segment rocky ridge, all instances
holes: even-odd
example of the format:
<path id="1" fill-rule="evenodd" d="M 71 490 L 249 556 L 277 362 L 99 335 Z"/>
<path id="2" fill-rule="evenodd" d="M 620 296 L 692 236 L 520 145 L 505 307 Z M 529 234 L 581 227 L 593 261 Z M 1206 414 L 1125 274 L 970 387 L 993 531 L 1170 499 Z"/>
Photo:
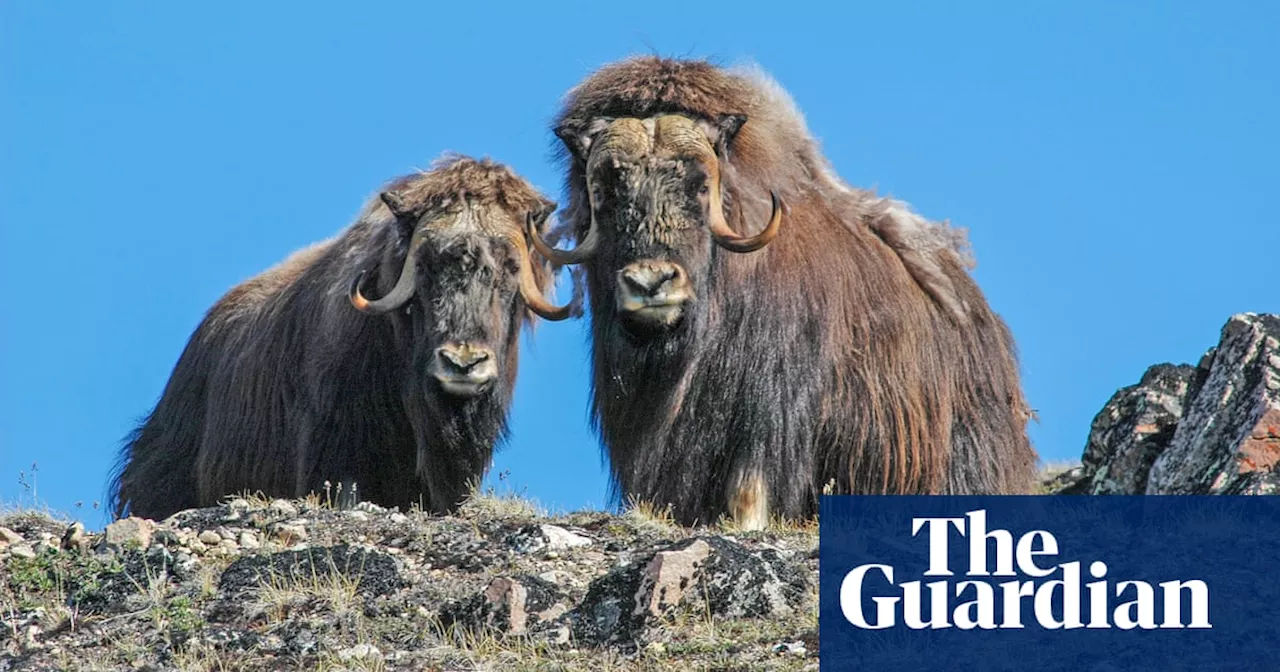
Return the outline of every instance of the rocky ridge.
<path id="1" fill-rule="evenodd" d="M 1150 367 L 1138 383 L 1116 392 L 1093 420 L 1080 466 L 1060 476 L 1050 489 L 1065 494 L 1280 494 L 1280 315 L 1244 313 L 1233 316 L 1222 328 L 1220 341 L 1194 365 L 1165 363 Z"/>
<path id="2" fill-rule="evenodd" d="M 738 534 L 726 528 L 683 529 L 640 509 L 618 516 L 598 512 L 543 517 L 517 498 L 474 497 L 456 516 L 441 517 L 385 509 L 365 503 L 345 512 L 312 501 L 233 499 L 219 507 L 186 511 L 160 522 L 131 518 L 115 521 L 99 534 L 31 512 L 0 517 L 0 670 L 118 670 L 323 669 L 327 670 L 640 669 L 816 669 L 816 527 Z"/>

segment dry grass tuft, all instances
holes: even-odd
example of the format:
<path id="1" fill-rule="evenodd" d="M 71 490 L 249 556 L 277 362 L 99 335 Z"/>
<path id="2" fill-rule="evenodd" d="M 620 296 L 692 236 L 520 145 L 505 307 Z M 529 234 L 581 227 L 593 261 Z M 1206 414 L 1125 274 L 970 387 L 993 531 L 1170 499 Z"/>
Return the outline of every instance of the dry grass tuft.
<path id="1" fill-rule="evenodd" d="M 659 507 L 651 502 L 632 498 L 628 502 L 622 514 L 621 518 L 639 532 L 667 536 L 675 534 L 684 534 L 689 531 L 677 523 L 671 512 L 671 506 Z"/>
<path id="2" fill-rule="evenodd" d="M 271 571 L 259 586 L 259 599 L 271 624 L 279 624 L 288 618 L 291 612 L 300 607 L 320 606 L 328 609 L 337 616 L 359 614 L 363 605 L 359 592 L 359 579 L 341 572 L 330 555 L 326 572 L 317 571 L 313 564 L 308 575 L 299 576 Z"/>

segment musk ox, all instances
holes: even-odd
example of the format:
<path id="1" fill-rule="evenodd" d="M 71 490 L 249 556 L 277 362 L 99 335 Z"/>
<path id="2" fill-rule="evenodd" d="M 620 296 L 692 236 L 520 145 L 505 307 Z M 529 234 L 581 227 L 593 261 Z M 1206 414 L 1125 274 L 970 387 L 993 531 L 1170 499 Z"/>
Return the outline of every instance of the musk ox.
<path id="1" fill-rule="evenodd" d="M 1030 489 L 1037 458 L 1025 432 L 1029 413 L 1021 391 L 1014 342 L 969 275 L 964 234 L 921 218 L 903 203 L 847 186 L 827 162 L 787 93 L 757 69 L 725 70 L 706 62 L 643 57 L 606 65 L 569 92 L 553 129 L 563 143 L 569 207 L 563 217 L 579 242 L 572 250 L 555 249 L 532 233 L 535 247 L 559 264 L 583 264 L 591 314 L 594 418 L 611 463 L 615 495 L 669 505 L 675 518 L 687 525 L 729 515 L 743 528 L 760 528 L 772 517 L 811 518 L 821 493 L 1023 493 Z"/>
<path id="2" fill-rule="evenodd" d="M 532 263 L 524 230 L 542 230 L 555 205 L 502 164 L 463 157 L 445 157 L 429 171 L 398 178 L 365 205 L 354 224 L 334 238 L 293 254 L 279 265 L 235 287 L 212 307 L 187 344 L 155 409 L 124 443 L 110 491 L 114 513 L 160 518 L 186 508 L 210 505 L 228 494 L 257 490 L 269 496 L 296 497 L 323 490 L 325 482 L 358 486 L 358 498 L 383 505 L 446 511 L 456 506 L 487 468 L 496 443 L 502 440 L 516 374 L 519 335 L 531 312 L 552 320 L 569 315 L 542 297 L 552 271 L 545 262 Z"/>

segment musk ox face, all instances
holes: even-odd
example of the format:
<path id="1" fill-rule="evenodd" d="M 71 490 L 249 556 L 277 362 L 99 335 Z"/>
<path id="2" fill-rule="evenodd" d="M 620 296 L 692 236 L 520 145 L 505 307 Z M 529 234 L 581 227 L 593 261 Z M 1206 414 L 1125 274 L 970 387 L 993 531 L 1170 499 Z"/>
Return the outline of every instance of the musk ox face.
<path id="1" fill-rule="evenodd" d="M 363 273 L 351 284 L 351 304 L 365 312 L 386 314 L 391 321 L 407 361 L 430 399 L 444 397 L 460 400 L 483 398 L 498 389 L 509 391 L 515 377 L 517 339 L 526 308 L 547 319 L 558 320 L 568 316 L 568 309 L 551 306 L 542 296 L 536 276 L 542 271 L 533 267 L 522 228 L 527 224 L 535 232 L 556 207 L 550 201 L 530 212 L 516 213 L 498 204 L 480 202 L 466 194 L 415 207 L 394 191 L 383 192 L 382 199 L 394 217 L 401 241 L 408 240 L 406 253 L 402 244 L 386 251 L 380 265 L 382 278 L 397 278 L 382 299 L 370 300 L 362 294 Z"/>
<path id="2" fill-rule="evenodd" d="M 727 225 L 721 170 L 729 143 L 746 119 L 738 115 L 725 116 L 713 123 L 673 113 L 644 118 L 596 118 L 582 134 L 558 133 L 582 166 L 590 225 L 579 246 L 571 251 L 552 250 L 534 234 L 531 241 L 546 256 L 561 264 L 587 262 L 597 284 L 612 284 L 612 310 L 626 330 L 641 340 L 654 340 L 678 331 L 698 305 L 699 291 L 707 287 L 717 246 L 731 252 L 750 252 L 766 246 L 777 233 L 781 219 L 781 203 L 774 197 L 774 212 L 766 229 L 756 236 L 740 237 Z"/>
<path id="3" fill-rule="evenodd" d="M 614 309 L 622 324 L 635 335 L 658 335 L 680 327 L 687 308 L 697 300 L 696 287 L 704 285 L 713 243 L 706 226 L 709 181 L 706 169 L 695 157 L 668 150 L 634 154 L 605 150 L 594 157 L 589 178 L 593 189 L 594 213 L 602 247 L 591 265 L 612 279 Z M 614 139 L 606 134 L 605 141 Z"/>

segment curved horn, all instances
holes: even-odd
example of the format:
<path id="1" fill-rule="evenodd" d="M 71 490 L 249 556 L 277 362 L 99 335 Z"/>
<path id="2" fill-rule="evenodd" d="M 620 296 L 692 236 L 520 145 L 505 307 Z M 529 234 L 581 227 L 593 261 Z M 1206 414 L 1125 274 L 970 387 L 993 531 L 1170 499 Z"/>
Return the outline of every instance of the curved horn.
<path id="1" fill-rule="evenodd" d="M 560 266 L 580 263 L 588 260 L 595 256 L 599 243 L 599 236 L 595 218 L 595 198 L 591 164 L 587 169 L 586 181 L 590 219 L 588 230 L 586 235 L 578 246 L 571 250 L 562 250 L 554 248 L 543 240 L 537 231 L 532 218 L 527 219 L 527 236 L 534 246 L 542 256 Z"/>
<path id="2" fill-rule="evenodd" d="M 382 314 L 399 309 L 411 298 L 416 290 L 417 261 L 418 251 L 426 241 L 426 229 L 420 229 L 412 237 L 399 278 L 390 292 L 380 299 L 370 300 L 364 297 L 360 289 L 366 271 L 361 271 L 353 281 L 349 290 L 349 300 L 354 307 L 363 312 L 375 314 Z"/>
<path id="3" fill-rule="evenodd" d="M 783 205 L 776 192 L 771 191 L 772 211 L 770 219 L 764 230 L 754 236 L 742 237 L 731 230 L 725 220 L 718 175 L 710 186 L 710 197 L 708 225 L 716 243 L 726 250 L 738 253 L 744 253 L 756 251 L 768 245 L 778 234 L 782 218 Z"/>
<path id="4" fill-rule="evenodd" d="M 511 236 L 511 241 L 515 247 L 519 256 L 519 287 L 521 295 L 529 309 L 544 319 L 551 321 L 559 321 L 569 317 L 571 305 L 557 307 L 547 301 L 538 287 L 533 273 L 532 262 L 528 249 L 528 243 L 516 236 Z M 527 228 L 531 236 L 536 236 L 535 219 L 533 213 L 528 213 L 526 222 Z"/>

